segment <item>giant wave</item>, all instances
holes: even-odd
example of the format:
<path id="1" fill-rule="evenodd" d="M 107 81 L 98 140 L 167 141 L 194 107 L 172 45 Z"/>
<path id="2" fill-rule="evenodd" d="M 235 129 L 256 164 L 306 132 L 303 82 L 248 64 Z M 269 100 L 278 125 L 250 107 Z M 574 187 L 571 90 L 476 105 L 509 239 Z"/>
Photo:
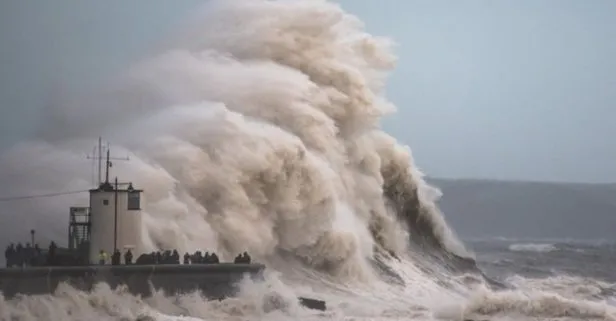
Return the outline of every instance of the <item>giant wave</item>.
<path id="1" fill-rule="evenodd" d="M 118 81 L 85 99 L 79 98 L 47 109 L 44 126 L 31 138 L 1 155 L 0 177 L 11 183 L 0 188 L 5 196 L 90 188 L 92 171 L 83 154 L 101 134 L 114 143 L 114 153 L 131 155 L 131 161 L 114 166 L 114 174 L 145 188 L 146 205 L 143 229 L 143 249 L 176 248 L 183 252 L 198 249 L 214 250 L 229 261 L 237 252 L 248 251 L 272 270 L 264 284 L 246 284 L 239 298 L 207 303 L 197 294 L 170 299 L 162 294 L 146 301 L 102 286 L 88 295 L 65 287 L 53 296 L 23 297 L 9 301 L 0 299 L 0 317 L 24 319 L 77 319 L 88 314 L 101 318 L 134 317 L 147 306 L 159 319 L 163 313 L 215 319 L 268 313 L 263 301 L 289 300 L 301 292 L 308 292 L 332 303 L 333 313 L 315 316 L 290 303 L 268 317 L 343 318 L 347 312 L 364 318 L 432 318 L 436 312 L 446 315 L 496 314 L 509 309 L 520 311 L 525 299 L 510 293 L 491 297 L 469 251 L 458 241 L 435 204 L 440 192 L 424 182 L 409 150 L 379 128 L 380 119 L 395 109 L 384 96 L 386 77 L 395 64 L 391 41 L 366 34 L 360 21 L 327 1 L 210 1 L 183 30 L 156 53 L 130 68 Z M 63 239 L 68 206 L 87 201 L 83 195 L 10 203 L 7 212 L 18 213 L 20 217 L 0 216 L 0 226 L 24 226 L 36 228 L 43 239 Z M 605 317 L 608 312 L 600 306 L 554 298 L 555 302 L 584 317 Z M 462 301 L 478 291 L 468 305 L 452 312 L 441 305 Z M 4 230 L 3 238 L 17 239 L 24 231 Z M 500 299 L 507 295 L 519 305 L 504 306 Z"/>

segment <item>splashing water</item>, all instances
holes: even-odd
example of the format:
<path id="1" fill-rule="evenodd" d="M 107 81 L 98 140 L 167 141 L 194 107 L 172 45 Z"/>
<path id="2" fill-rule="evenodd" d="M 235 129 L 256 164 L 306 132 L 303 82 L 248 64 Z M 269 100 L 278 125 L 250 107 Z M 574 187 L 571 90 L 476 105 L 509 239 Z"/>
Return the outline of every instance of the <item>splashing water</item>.
<path id="1" fill-rule="evenodd" d="M 131 161 L 114 167 L 114 174 L 145 189 L 145 202 L 142 251 L 174 247 L 182 252 L 208 248 L 230 261 L 237 252 L 248 251 L 272 270 L 263 284 L 246 283 L 239 297 L 219 302 L 206 302 L 197 294 L 169 298 L 161 294 L 144 300 L 101 285 L 91 293 L 82 293 L 65 286 L 53 295 L 0 300 L 0 319 L 34 320 L 133 319 L 145 314 L 159 320 L 190 320 L 182 315 L 214 320 L 246 317 L 276 319 L 406 319 L 459 318 L 476 314 L 512 313 L 553 317 L 609 318 L 615 312 L 596 303 L 577 301 L 539 292 L 537 304 L 551 304 L 553 308 L 528 308 L 528 299 L 515 290 L 497 295 L 484 287 L 479 277 L 469 284 L 468 277 L 457 277 L 445 267 L 459 268 L 462 261 L 472 265 L 472 255 L 459 243 L 435 205 L 439 192 L 425 184 L 409 150 L 379 128 L 380 119 L 395 108 L 382 96 L 386 77 L 395 64 L 390 41 L 363 33 L 361 22 L 327 1 L 226 1 L 211 1 L 189 26 L 156 54 L 132 67 L 110 88 L 103 89 L 87 101 L 79 100 L 47 110 L 46 122 L 32 140 L 24 142 L 1 155 L 0 177 L 12 184 L 2 187 L 4 196 L 90 188 L 91 170 L 83 155 L 100 134 L 114 143 L 114 153 L 131 155 Z M 7 212 L 20 213 L 19 217 L 0 216 L 0 226 L 24 226 L 36 228 L 41 239 L 64 239 L 68 206 L 87 202 L 86 196 L 71 196 L 12 203 Z M 327 300 L 332 310 L 318 315 L 299 307 L 293 298 L 304 293 Z M 395 286 L 375 264 L 375 259 L 403 283 Z M 17 238 L 22 231 L 4 229 L 3 241 Z"/>

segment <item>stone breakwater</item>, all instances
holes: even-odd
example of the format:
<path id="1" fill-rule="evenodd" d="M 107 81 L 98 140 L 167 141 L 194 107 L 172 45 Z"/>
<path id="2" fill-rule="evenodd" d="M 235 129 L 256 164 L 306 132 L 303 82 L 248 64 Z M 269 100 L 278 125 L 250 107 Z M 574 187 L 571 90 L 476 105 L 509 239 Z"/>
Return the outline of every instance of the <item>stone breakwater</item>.
<path id="1" fill-rule="evenodd" d="M 80 290 L 89 291 L 98 283 L 103 282 L 108 284 L 113 288 L 125 285 L 132 294 L 144 296 L 152 296 L 152 290 L 161 291 L 171 294 L 201 291 L 203 295 L 211 299 L 218 299 L 235 295 L 239 281 L 246 276 L 256 279 L 261 278 L 265 266 L 260 264 L 243 264 L 222 263 L 218 264 L 186 265 L 116 265 L 57 267 L 10 268 L 0 269 L 0 291 L 5 297 L 9 298 L 19 294 L 52 294 L 63 281 Z"/>

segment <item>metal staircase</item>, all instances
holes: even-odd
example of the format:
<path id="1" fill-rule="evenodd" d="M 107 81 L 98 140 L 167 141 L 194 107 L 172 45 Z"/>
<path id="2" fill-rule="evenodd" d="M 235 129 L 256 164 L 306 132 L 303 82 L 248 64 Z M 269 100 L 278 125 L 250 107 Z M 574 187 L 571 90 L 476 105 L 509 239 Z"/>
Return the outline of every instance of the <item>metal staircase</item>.
<path id="1" fill-rule="evenodd" d="M 90 227 L 90 209 L 87 207 L 70 207 L 69 232 L 68 249 L 77 252 L 80 256 L 85 258 L 89 257 Z"/>

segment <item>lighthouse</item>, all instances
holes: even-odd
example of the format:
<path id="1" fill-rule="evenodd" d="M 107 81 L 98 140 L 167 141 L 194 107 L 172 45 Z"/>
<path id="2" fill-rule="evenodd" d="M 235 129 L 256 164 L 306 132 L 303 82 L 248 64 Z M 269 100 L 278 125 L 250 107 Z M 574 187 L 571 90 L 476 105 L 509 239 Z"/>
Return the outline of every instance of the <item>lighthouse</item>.
<path id="1" fill-rule="evenodd" d="M 141 231 L 142 221 L 142 198 L 143 190 L 135 188 L 131 182 L 119 182 L 117 178 L 111 183 L 109 179 L 109 173 L 111 165 L 109 154 L 109 149 L 107 149 L 105 172 L 105 180 L 96 188 L 89 191 L 89 214 L 90 235 L 88 260 L 90 264 L 96 264 L 99 259 L 99 254 L 102 249 L 110 256 L 116 249 L 124 253 L 130 249 L 136 257 L 141 246 L 142 235 Z"/>

